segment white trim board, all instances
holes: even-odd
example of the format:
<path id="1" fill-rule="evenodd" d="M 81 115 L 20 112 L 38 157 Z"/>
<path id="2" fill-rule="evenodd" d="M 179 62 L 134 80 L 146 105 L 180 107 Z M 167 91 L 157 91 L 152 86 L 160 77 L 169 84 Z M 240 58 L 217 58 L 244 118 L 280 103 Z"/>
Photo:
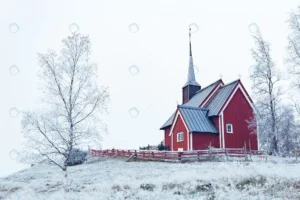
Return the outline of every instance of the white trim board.
<path id="1" fill-rule="evenodd" d="M 223 111 L 221 115 L 222 125 L 222 141 L 223 147 L 221 148 L 225 148 L 225 141 L 224 134 L 225 136 L 224 131 L 224 118 Z"/>

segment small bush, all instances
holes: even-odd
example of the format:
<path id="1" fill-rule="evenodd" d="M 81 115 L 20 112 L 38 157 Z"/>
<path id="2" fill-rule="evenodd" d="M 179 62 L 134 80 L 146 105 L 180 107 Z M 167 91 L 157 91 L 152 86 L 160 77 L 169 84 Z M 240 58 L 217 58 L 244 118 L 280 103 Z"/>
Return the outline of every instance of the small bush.
<path id="1" fill-rule="evenodd" d="M 155 185 L 153 184 L 142 184 L 141 183 L 140 188 L 144 190 L 153 191 L 155 187 Z"/>
<path id="2" fill-rule="evenodd" d="M 79 149 L 76 148 L 71 151 L 70 156 L 67 162 L 67 166 L 72 166 L 82 164 L 86 161 L 87 153 L 86 151 L 83 151 Z"/>
<path id="3" fill-rule="evenodd" d="M 123 190 L 122 189 L 120 185 L 113 185 L 112 188 L 112 190 L 119 191 Z"/>
<path id="4" fill-rule="evenodd" d="M 198 185 L 195 187 L 195 190 L 198 192 L 202 192 L 209 191 L 213 188 L 212 187 L 211 183 L 206 184 Z"/>
<path id="5" fill-rule="evenodd" d="M 182 185 L 173 183 L 168 183 L 170 184 L 164 184 L 162 187 L 163 192 L 165 190 L 172 190 L 176 188 L 177 189 L 181 189 L 184 187 Z"/>
<path id="6" fill-rule="evenodd" d="M 256 176 L 258 177 L 253 177 L 247 178 L 238 183 L 236 186 L 238 189 L 243 190 L 250 186 L 261 186 L 265 185 L 266 181 L 266 177 L 262 176 Z"/>
<path id="7" fill-rule="evenodd" d="M 124 188 L 126 190 L 127 190 L 131 189 L 129 185 L 124 185 L 123 189 Z"/>
<path id="8" fill-rule="evenodd" d="M 158 145 L 157 149 L 160 151 L 169 151 L 170 150 L 169 146 L 165 146 L 162 141 L 161 144 Z"/>

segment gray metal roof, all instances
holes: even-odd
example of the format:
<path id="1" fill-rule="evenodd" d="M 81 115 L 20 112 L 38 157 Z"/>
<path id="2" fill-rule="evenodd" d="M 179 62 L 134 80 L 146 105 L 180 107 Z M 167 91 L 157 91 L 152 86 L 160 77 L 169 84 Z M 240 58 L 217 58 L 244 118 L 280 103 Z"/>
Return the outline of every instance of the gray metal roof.
<path id="1" fill-rule="evenodd" d="M 220 79 L 215 82 L 204 88 L 197 92 L 189 101 L 182 105 L 186 106 L 199 107 L 199 106 L 205 99 L 215 87 L 215 86 L 221 82 L 221 79 Z M 161 130 L 171 125 L 175 114 L 174 112 L 162 126 L 160 129 Z"/>
<path id="2" fill-rule="evenodd" d="M 175 115 L 175 111 L 162 126 L 160 129 L 161 130 L 171 125 L 174 117 Z"/>
<path id="3" fill-rule="evenodd" d="M 213 116 L 217 115 L 220 110 L 228 97 L 229 97 L 230 93 L 231 93 L 238 82 L 238 80 L 235 81 L 230 83 L 226 85 L 220 87 L 217 92 L 215 96 L 209 103 L 206 107 L 209 111 L 208 116 Z"/>
<path id="4" fill-rule="evenodd" d="M 207 115 L 208 114 L 208 110 L 203 108 L 194 107 L 184 106 L 178 106 L 179 109 L 191 133 L 192 132 L 199 132 L 214 133 L 218 133 L 218 130 L 214 124 L 211 120 Z"/>
<path id="5" fill-rule="evenodd" d="M 199 107 L 200 105 L 210 93 L 221 80 L 220 78 L 219 80 L 206 87 L 202 89 L 193 96 L 189 101 L 182 105 L 188 106 Z"/>

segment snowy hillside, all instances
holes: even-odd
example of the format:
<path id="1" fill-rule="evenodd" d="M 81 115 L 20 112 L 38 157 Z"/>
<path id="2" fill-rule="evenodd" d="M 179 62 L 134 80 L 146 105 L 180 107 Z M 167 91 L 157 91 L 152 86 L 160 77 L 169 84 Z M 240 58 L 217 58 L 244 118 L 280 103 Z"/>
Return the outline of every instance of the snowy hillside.
<path id="1" fill-rule="evenodd" d="M 87 164 L 71 167 L 69 169 L 69 177 L 71 191 L 68 197 L 64 196 L 62 184 L 63 174 L 61 170 L 55 166 L 43 165 L 34 166 L 29 169 L 18 172 L 5 178 L 0 179 L 0 199 L 19 200 L 66 199 L 79 200 L 134 199 L 146 200 L 163 199 L 177 200 L 186 199 L 294 199 L 300 199 L 300 163 L 296 163 L 279 160 L 276 162 L 261 163 L 255 162 L 249 163 L 227 162 L 179 163 L 145 162 L 125 162 L 121 159 L 113 159 L 97 160 L 93 159 Z"/>

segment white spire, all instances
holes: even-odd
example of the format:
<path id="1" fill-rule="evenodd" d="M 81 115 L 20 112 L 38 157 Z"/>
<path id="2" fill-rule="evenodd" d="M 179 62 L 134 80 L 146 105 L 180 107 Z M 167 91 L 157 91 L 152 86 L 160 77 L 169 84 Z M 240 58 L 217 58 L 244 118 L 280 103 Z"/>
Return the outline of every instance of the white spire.
<path id="1" fill-rule="evenodd" d="M 189 30 L 189 39 L 190 53 L 189 64 L 188 75 L 186 85 L 185 83 L 184 87 L 188 85 L 191 85 L 200 86 L 196 81 L 195 77 L 194 68 L 192 55 L 191 44 L 191 27 Z"/>

